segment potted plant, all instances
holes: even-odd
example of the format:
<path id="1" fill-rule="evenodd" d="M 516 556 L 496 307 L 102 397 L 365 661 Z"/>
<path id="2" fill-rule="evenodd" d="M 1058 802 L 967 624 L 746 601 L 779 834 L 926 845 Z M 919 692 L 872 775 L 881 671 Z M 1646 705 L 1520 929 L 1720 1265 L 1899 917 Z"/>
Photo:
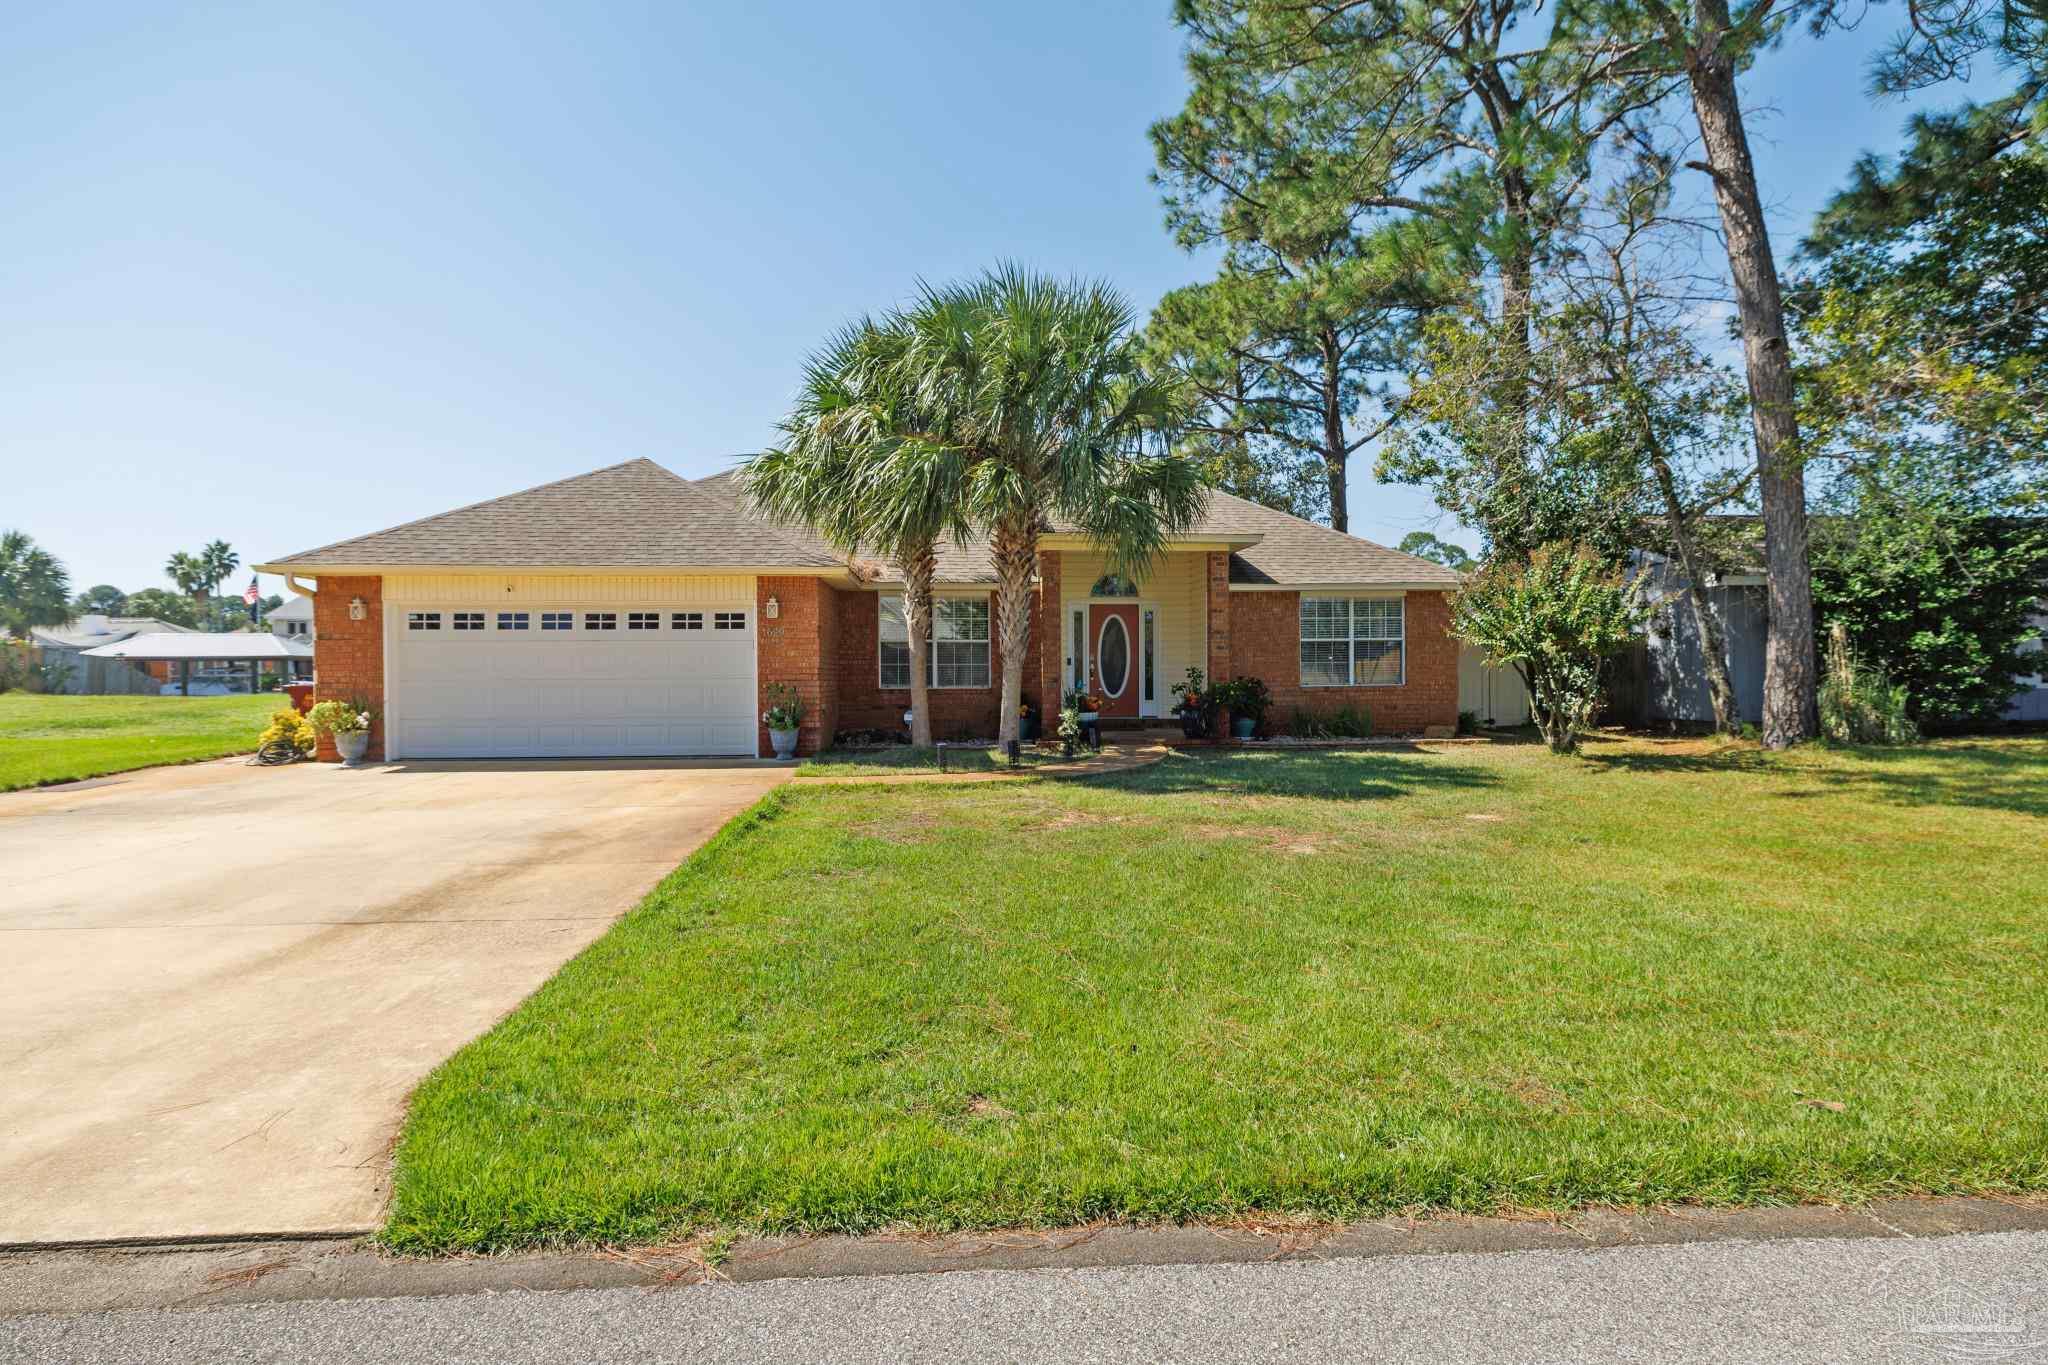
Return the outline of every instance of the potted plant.
<path id="1" fill-rule="evenodd" d="M 769 731 L 775 757 L 783 760 L 794 759 L 799 739 L 799 729 L 805 708 L 795 687 L 787 683 L 773 683 L 764 688 L 764 698 L 768 704 L 762 718 Z"/>
<path id="2" fill-rule="evenodd" d="M 1218 687 L 1219 694 L 1227 692 L 1227 698 L 1221 694 L 1216 699 L 1230 711 L 1233 738 L 1242 740 L 1252 738 L 1261 726 L 1271 703 L 1270 691 L 1262 680 L 1252 677 L 1240 677 Z"/>
<path id="3" fill-rule="evenodd" d="M 359 699 L 330 699 L 316 703 L 308 714 L 308 719 L 317 732 L 331 736 L 345 767 L 356 767 L 362 764 L 369 742 L 374 709 Z"/>
<path id="4" fill-rule="evenodd" d="M 1191 740 L 1203 737 L 1207 732 L 1207 714 L 1209 703 L 1205 698 L 1206 676 L 1202 668 L 1191 666 L 1186 671 L 1186 680 L 1180 692 L 1180 701 L 1173 712 L 1181 721 L 1184 737 Z"/>
<path id="5" fill-rule="evenodd" d="M 1076 746 L 1083 732 L 1083 727 L 1078 708 L 1072 705 L 1062 707 L 1057 730 L 1063 757 L 1070 759 L 1075 756 Z"/>
<path id="6" fill-rule="evenodd" d="M 1027 743 L 1035 741 L 1038 735 L 1038 714 L 1028 702 L 1019 707 L 1019 742 Z"/>

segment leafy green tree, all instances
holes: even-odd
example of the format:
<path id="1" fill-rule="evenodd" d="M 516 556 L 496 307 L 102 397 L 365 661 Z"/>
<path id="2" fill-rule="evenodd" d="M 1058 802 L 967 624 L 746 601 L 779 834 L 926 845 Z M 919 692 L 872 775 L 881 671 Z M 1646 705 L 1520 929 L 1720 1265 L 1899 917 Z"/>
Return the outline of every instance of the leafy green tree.
<path id="1" fill-rule="evenodd" d="M 2032 633 L 2030 617 L 2048 591 L 2048 518 L 1986 515 L 1946 460 L 1922 469 L 1911 457 L 1856 469 L 1822 506 L 1834 513 L 1815 523 L 1815 600 L 1824 620 L 1845 626 L 1857 654 L 1907 689 L 1908 712 L 1924 729 L 1952 729 L 1996 719 L 2035 660 L 2021 649 Z"/>
<path id="2" fill-rule="evenodd" d="M 929 748 L 934 740 L 926 669 L 931 635 L 937 547 L 941 540 L 965 541 L 963 461 L 958 450 L 932 438 L 933 419 L 919 404 L 924 376 L 910 366 L 911 322 L 900 314 L 880 320 L 863 320 L 837 334 L 807 362 L 803 385 L 792 411 L 780 425 L 784 440 L 746 463 L 740 475 L 743 489 L 766 514 L 785 523 L 813 528 L 849 555 L 870 548 L 889 558 L 903 572 L 905 614 L 908 623 L 913 744 Z"/>
<path id="3" fill-rule="evenodd" d="M 1370 405 L 1385 414 L 1387 381 L 1400 372 L 1419 317 L 1456 286 L 1432 278 L 1420 251 L 1403 245 L 1403 234 L 1391 229 L 1363 242 L 1349 224 L 1337 224 L 1302 241 L 1244 240 L 1229 243 L 1218 279 L 1171 292 L 1158 305 L 1147 331 L 1154 362 L 1169 368 L 1199 401 L 1186 428 L 1187 451 L 1219 473 L 1232 491 L 1348 531 L 1347 477 L 1350 458 L 1382 435 L 1387 418 L 1360 426 L 1356 417 Z M 1241 466 L 1251 477 L 1230 478 Z"/>
<path id="4" fill-rule="evenodd" d="M 184 552 L 174 552 L 165 564 L 165 574 L 192 602 L 194 623 L 205 616 L 212 586 L 209 567 L 202 554 L 196 555 Z"/>
<path id="5" fill-rule="evenodd" d="M 1223 277 L 1197 294 L 1171 297 L 1153 328 L 1200 388 L 1223 438 L 1259 436 L 1284 451 L 1310 451 L 1332 474 L 1331 524 L 1344 528 L 1341 464 L 1376 436 L 1399 398 L 1371 378 L 1399 367 L 1417 311 L 1446 302 L 1448 274 L 1464 282 L 1508 344 L 1526 333 L 1537 276 L 1568 236 L 1597 173 L 1594 150 L 1614 138 L 1651 136 L 1635 118 L 1659 100 L 1670 75 L 1637 76 L 1633 46 L 1582 32 L 1573 6 L 1552 16 L 1535 0 L 1468 0 L 1450 5 L 1383 0 L 1178 0 L 1175 17 L 1188 36 L 1191 92 L 1182 112 L 1152 130 L 1172 230 L 1184 245 L 1227 242 Z M 1529 408 L 1513 363 L 1501 368 L 1495 402 L 1512 414 Z M 1524 451 L 1513 441 L 1496 452 L 1503 469 L 1515 469 Z M 1374 422 L 1347 426 L 1369 399 L 1377 411 Z M 1235 394 L 1250 379 L 1248 402 Z"/>
<path id="6" fill-rule="evenodd" d="M 101 584 L 88 588 L 73 600 L 73 611 L 78 614 L 95 614 L 118 615 L 124 613 L 127 597 L 117 587 L 107 584 Z"/>
<path id="7" fill-rule="evenodd" d="M 1846 627 L 1856 653 L 1905 686 L 1911 715 L 1927 728 L 1951 728 L 1997 716 L 2027 666 L 2019 652 L 2035 602 L 2048 593 L 2048 216 L 2048 162 L 2039 133 L 2042 77 L 2030 69 L 2007 97 L 1915 119 L 1897 159 L 1863 158 L 1801 248 L 1802 273 L 1788 297 L 1799 343 L 1801 423 L 1825 478 L 1814 542 L 1816 604 L 1823 618 Z"/>
<path id="8" fill-rule="evenodd" d="M 1814 635 L 1805 467 L 1809 451 L 1803 441 L 1782 292 L 1747 136 L 1737 76 L 1754 57 L 1802 20 L 1815 35 L 1862 18 L 1862 7 L 1838 0 L 1588 0 L 1577 8 L 1586 32 L 1608 38 L 1588 53 L 1629 45 L 1637 70 L 1682 75 L 1690 92 L 1705 159 L 1687 164 L 1707 174 L 1713 187 L 1740 320 L 1763 521 L 1769 602 L 1763 718 L 1764 743 L 1775 749 L 1816 734 L 1817 641 Z M 2024 69 L 2038 98 L 2048 12 L 2032 0 L 1906 0 L 1907 24 L 1875 70 L 1877 89 L 1893 92 L 1918 88 L 1965 73 L 1974 57 L 1988 53 Z M 1635 87 L 1616 87 L 1615 99 L 1629 101 Z"/>
<path id="9" fill-rule="evenodd" d="M 1414 531 L 1404 536 L 1397 547 L 1400 551 L 1437 562 L 1462 573 L 1475 568 L 1477 563 L 1463 546 L 1443 541 L 1428 531 Z"/>
<path id="10" fill-rule="evenodd" d="M 1640 635 L 1648 614 L 1636 584 L 1584 547 L 1543 546 L 1522 561 L 1496 560 L 1467 581 L 1452 600 L 1452 634 L 1481 650 L 1491 665 L 1515 667 L 1529 688 L 1534 717 L 1553 753 L 1574 753 L 1601 705 L 1601 664 Z"/>
<path id="11" fill-rule="evenodd" d="M 57 625 L 71 619 L 68 575 L 61 563 L 23 531 L 10 530 L 0 534 L 0 628 L 13 635 L 25 635 L 31 627 Z"/>
<path id="12" fill-rule="evenodd" d="M 961 461 L 964 518 L 990 538 L 997 583 L 997 627 L 1003 663 L 1000 743 L 1016 740 L 1040 534 L 1056 521 L 1070 524 L 1107 552 L 1111 571 L 1138 577 L 1171 536 L 1195 522 L 1206 496 L 1197 465 L 1168 448 L 1185 410 L 1179 386 L 1146 370 L 1128 301 L 1104 284 L 1058 280 L 1005 265 L 968 284 L 925 290 L 903 316 L 909 338 L 897 366 L 914 378 L 931 440 Z"/>
<path id="13" fill-rule="evenodd" d="M 1866 159 L 1849 188 L 1824 211 L 1802 254 L 1808 269 L 1791 295 L 1800 346 L 1803 414 L 1815 455 L 1853 466 L 1909 458 L 1920 472 L 1943 464 L 1972 490 L 1973 511 L 1984 515 L 2042 507 L 2048 471 L 2048 216 L 2048 156 L 2021 153 L 2004 135 L 2011 113 L 1993 108 L 1918 123 L 1908 153 L 1894 170 Z"/>
<path id="14" fill-rule="evenodd" d="M 127 614 L 161 621 L 167 624 L 182 626 L 194 626 L 199 623 L 192 598 L 156 588 L 148 588 L 129 595 L 126 600 Z"/>

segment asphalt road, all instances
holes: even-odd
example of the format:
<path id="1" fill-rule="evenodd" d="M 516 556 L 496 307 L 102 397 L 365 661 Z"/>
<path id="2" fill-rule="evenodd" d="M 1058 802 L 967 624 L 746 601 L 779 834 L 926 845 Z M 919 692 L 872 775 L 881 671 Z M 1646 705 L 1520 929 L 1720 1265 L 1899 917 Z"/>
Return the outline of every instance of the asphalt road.
<path id="1" fill-rule="evenodd" d="M 2048 1362 L 2048 1233 L 2028 1232 L 1911 1239 L 1702 1243 L 1682 1246 L 1329 1260 L 1317 1262 L 934 1274 L 638 1289 L 285 1303 L 215 1309 L 30 1317 L 0 1321 L 0 1359 L 45 1362 L 123 1362 L 761 1361 L 952 1362 L 987 1360 L 1208 1361 L 1413 1360 L 1435 1362 L 1791 1362 L 1991 1360 Z"/>

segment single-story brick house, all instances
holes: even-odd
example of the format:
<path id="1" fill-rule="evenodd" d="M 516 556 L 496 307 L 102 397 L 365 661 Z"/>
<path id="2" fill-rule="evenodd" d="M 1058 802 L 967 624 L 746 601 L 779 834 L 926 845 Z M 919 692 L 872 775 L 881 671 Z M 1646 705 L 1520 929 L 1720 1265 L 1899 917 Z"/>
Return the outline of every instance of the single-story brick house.
<path id="1" fill-rule="evenodd" d="M 729 473 L 692 481 L 643 458 L 256 566 L 312 598 L 318 696 L 362 697 L 380 709 L 369 755 L 388 759 L 768 754 L 761 695 L 771 683 L 793 683 L 807 704 L 799 751 L 815 752 L 844 729 L 901 726 L 911 665 L 894 567 L 850 561 L 814 534 L 768 523 L 749 509 Z M 1217 678 L 1256 675 L 1270 686 L 1279 724 L 1297 707 L 1320 713 L 1348 704 L 1369 708 L 1376 730 L 1405 733 L 1457 721 L 1459 646 L 1446 632 L 1450 569 L 1218 492 L 1198 524 L 1168 547 L 1143 582 L 1114 579 L 1085 537 L 1055 526 L 1043 537 L 1024 690 L 1028 703 L 1056 710 L 1062 687 L 1093 678 L 1107 717 L 1169 716 L 1189 665 Z M 993 628 L 994 577 L 986 547 L 942 547 L 929 678 L 937 736 L 995 735 L 1002 663 Z"/>

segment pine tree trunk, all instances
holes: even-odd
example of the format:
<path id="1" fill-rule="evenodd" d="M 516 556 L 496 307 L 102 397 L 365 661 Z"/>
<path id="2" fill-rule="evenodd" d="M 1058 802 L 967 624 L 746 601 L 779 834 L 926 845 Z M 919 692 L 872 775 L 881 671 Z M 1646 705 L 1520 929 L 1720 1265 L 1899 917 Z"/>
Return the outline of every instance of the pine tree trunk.
<path id="1" fill-rule="evenodd" d="M 1740 722 L 1728 670 L 1725 640 L 1718 617 L 1712 612 L 1692 534 L 1677 493 L 1674 477 L 1667 461 L 1658 455 L 1651 460 L 1665 503 L 1668 523 L 1682 571 L 1688 580 L 1688 594 L 1700 637 L 1703 661 L 1716 732 L 1735 733 Z"/>
<path id="2" fill-rule="evenodd" d="M 1695 42 L 1687 54 L 1688 76 L 1721 219 L 1740 316 L 1758 464 L 1769 600 L 1762 724 L 1765 747 L 1782 748 L 1812 738 L 1817 731 L 1815 647 L 1804 482 L 1789 349 L 1785 335 L 1780 290 L 1735 82 L 1734 62 L 1723 41 L 1730 24 L 1727 0 L 1694 0 Z"/>
<path id="3" fill-rule="evenodd" d="M 1334 332 L 1326 330 L 1322 339 L 1323 365 L 1322 398 L 1324 460 L 1330 508 L 1330 525 L 1337 531 L 1348 532 L 1347 454 L 1343 422 L 1342 359 Z"/>
<path id="4" fill-rule="evenodd" d="M 933 613 L 933 584 L 936 561 L 935 548 L 928 543 L 906 557 L 904 601 L 910 656 L 911 735 L 914 747 L 929 748 L 934 745 L 934 731 L 928 703 L 930 692 L 927 676 Z"/>
<path id="5" fill-rule="evenodd" d="M 997 633 L 1002 654 L 1002 670 L 998 743 L 1004 751 L 1020 734 L 1021 689 L 1028 645 L 1033 576 L 1038 562 L 1036 517 L 1022 516 L 1006 519 L 997 525 L 991 542 L 997 581 Z"/>

